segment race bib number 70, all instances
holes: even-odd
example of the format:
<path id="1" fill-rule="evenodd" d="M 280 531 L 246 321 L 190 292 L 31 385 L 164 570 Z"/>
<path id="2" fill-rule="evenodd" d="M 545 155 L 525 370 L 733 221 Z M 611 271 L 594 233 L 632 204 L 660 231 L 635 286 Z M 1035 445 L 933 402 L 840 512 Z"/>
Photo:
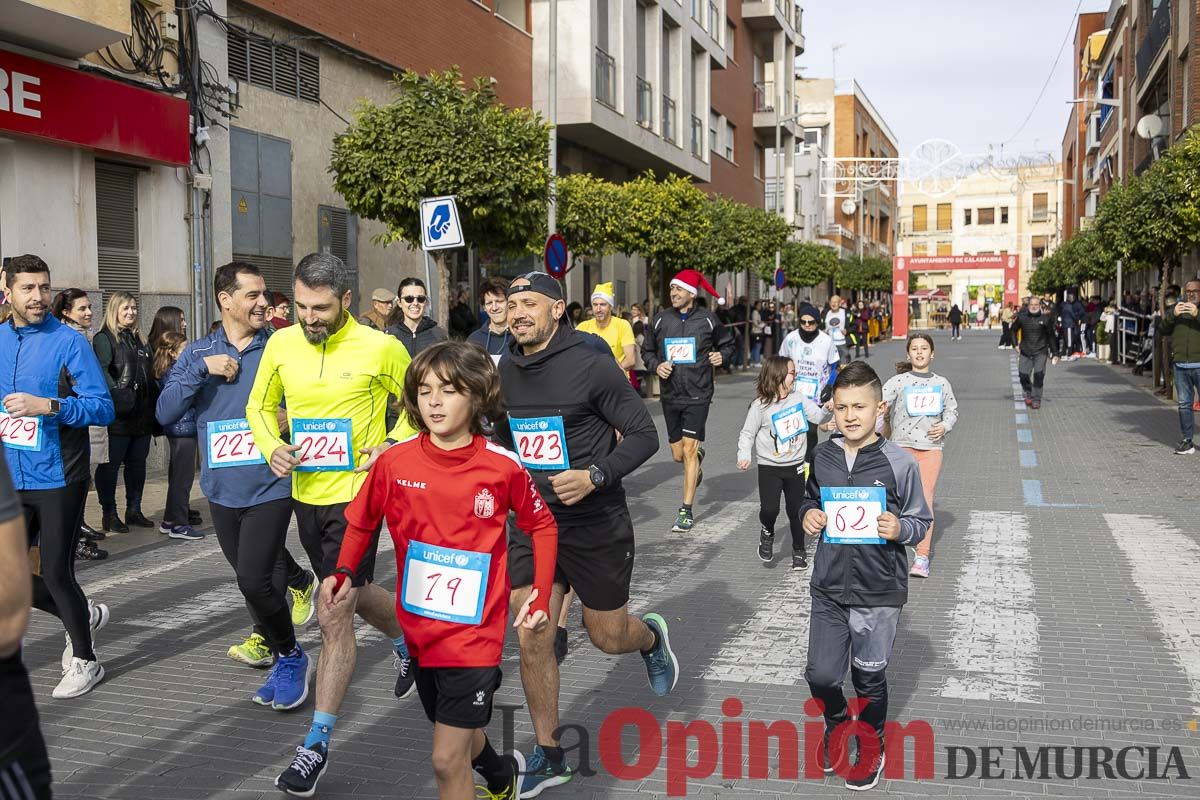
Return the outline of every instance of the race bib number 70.
<path id="1" fill-rule="evenodd" d="M 34 451 L 40 451 L 42 447 L 42 420 L 41 416 L 19 417 L 14 417 L 0 410 L 0 442 L 7 448 Z"/>
<path id="2" fill-rule="evenodd" d="M 879 487 L 821 487 L 822 509 L 827 517 L 825 541 L 834 544 L 883 544 L 887 541 L 879 536 L 878 518 L 886 508 L 886 489 Z"/>

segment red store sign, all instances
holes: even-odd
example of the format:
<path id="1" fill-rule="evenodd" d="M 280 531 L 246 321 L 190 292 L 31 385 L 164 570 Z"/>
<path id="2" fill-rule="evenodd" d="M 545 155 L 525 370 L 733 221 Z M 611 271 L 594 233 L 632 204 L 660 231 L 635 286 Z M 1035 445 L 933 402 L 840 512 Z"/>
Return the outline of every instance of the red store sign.
<path id="1" fill-rule="evenodd" d="M 8 133 L 68 144 L 147 161 L 170 165 L 186 165 L 190 162 L 189 139 L 189 110 L 186 100 L 73 69 L 66 68 L 0 49 L 0 135 Z"/>

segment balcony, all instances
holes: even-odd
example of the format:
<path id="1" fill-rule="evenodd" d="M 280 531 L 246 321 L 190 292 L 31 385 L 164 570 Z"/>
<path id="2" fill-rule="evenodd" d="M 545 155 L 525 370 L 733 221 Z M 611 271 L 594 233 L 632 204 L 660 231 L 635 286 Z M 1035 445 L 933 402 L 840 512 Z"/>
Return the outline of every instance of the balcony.
<path id="1" fill-rule="evenodd" d="M 39 51 L 67 58 L 78 58 L 107 46 L 115 45 L 132 34 L 130 4 L 127 0 L 91 0 L 87 3 L 31 2 L 24 0 L 0 0 L 0 26 L 3 30 L 5 40 Z"/>
<path id="2" fill-rule="evenodd" d="M 691 135 L 690 139 L 691 149 L 691 154 L 698 159 L 703 159 L 704 155 L 703 136 L 704 125 L 702 120 L 698 117 L 692 114 L 691 119 Z"/>
<path id="3" fill-rule="evenodd" d="M 653 91 L 651 83 L 639 76 L 636 82 L 637 96 L 636 109 L 638 126 L 648 129 L 653 129 Z"/>
<path id="4" fill-rule="evenodd" d="M 1138 83 L 1145 82 L 1150 76 L 1150 71 L 1155 62 L 1157 57 L 1170 38 L 1171 26 L 1171 0 L 1160 0 L 1160 4 L 1151 17 L 1146 35 L 1136 52 L 1136 71 Z"/>
<path id="5" fill-rule="evenodd" d="M 754 99 L 754 110 L 756 113 L 763 112 L 774 112 L 774 83 L 761 81 L 753 83 Z"/>
<path id="6" fill-rule="evenodd" d="M 615 58 L 599 47 L 595 47 L 595 63 L 594 67 L 595 77 L 595 100 L 615 110 L 616 106 L 615 90 L 616 86 Z"/>
<path id="7" fill-rule="evenodd" d="M 676 125 L 676 104 L 673 99 L 663 94 L 662 101 L 662 133 L 663 139 L 674 144 L 678 144 Z"/>
<path id="8" fill-rule="evenodd" d="M 789 13 L 785 10 L 791 4 L 782 0 L 742 0 L 742 18 L 745 24 L 752 30 L 770 32 L 785 30 L 792 27 Z"/>

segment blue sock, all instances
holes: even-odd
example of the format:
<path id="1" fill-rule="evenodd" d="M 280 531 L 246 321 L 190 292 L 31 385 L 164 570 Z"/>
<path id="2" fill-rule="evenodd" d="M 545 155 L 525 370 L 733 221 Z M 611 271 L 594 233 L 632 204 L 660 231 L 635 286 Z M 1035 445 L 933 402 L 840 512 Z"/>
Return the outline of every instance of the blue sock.
<path id="1" fill-rule="evenodd" d="M 337 719 L 336 715 L 316 711 L 313 716 L 313 720 L 310 730 L 305 739 L 304 746 L 310 749 L 319 742 L 329 746 L 332 732 Z"/>
<path id="2" fill-rule="evenodd" d="M 402 658 L 409 658 L 409 652 L 403 635 L 392 640 L 395 652 Z"/>

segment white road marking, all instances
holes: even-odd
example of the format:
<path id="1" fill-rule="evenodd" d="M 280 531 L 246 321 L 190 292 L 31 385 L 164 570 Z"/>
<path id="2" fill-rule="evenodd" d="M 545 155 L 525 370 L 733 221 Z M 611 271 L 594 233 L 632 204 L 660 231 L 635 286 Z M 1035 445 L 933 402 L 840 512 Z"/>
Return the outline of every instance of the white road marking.
<path id="1" fill-rule="evenodd" d="M 1034 608 L 1034 586 L 1030 566 L 1028 521 L 1023 513 L 972 511 L 965 539 L 967 556 L 956 584 L 957 604 L 951 613 L 948 658 L 953 668 L 963 674 L 948 678 L 938 692 L 943 697 L 1040 703 L 1042 696 L 1041 682 L 1037 679 L 1040 641 L 1037 615 Z"/>
<path id="2" fill-rule="evenodd" d="M 1171 524 L 1155 517 L 1129 514 L 1104 514 L 1105 520 L 1117 544 L 1131 567 L 1133 580 L 1150 608 L 1169 649 L 1180 663 L 1191 689 L 1189 698 L 1195 713 L 1200 713 L 1200 588 L 1195 579 L 1200 573 L 1200 545 Z"/>

